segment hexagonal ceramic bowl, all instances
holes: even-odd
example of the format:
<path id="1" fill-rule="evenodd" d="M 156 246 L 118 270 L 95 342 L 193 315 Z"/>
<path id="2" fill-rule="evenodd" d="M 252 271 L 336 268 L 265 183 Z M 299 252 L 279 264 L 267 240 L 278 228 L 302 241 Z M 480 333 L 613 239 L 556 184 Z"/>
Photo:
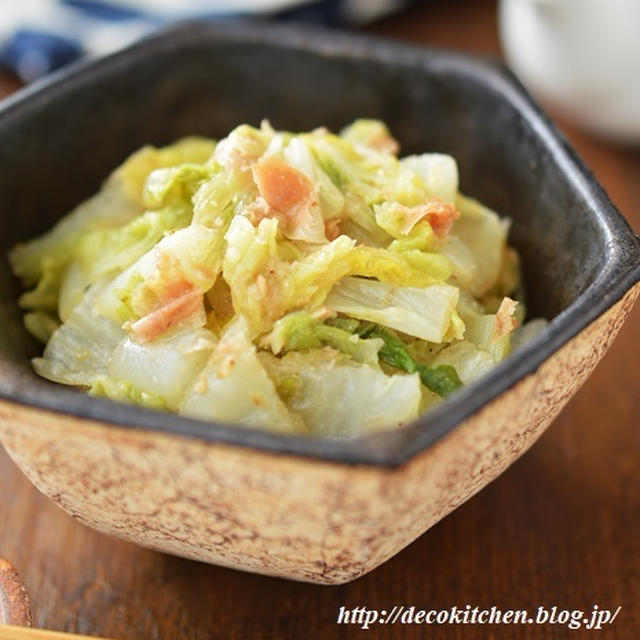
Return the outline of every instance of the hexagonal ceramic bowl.
<path id="1" fill-rule="evenodd" d="M 103 532 L 163 551 L 225 566 L 318 583 L 340 583 L 356 578 L 388 559 L 502 472 L 534 442 L 592 370 L 616 334 L 638 293 L 640 242 L 591 175 L 510 74 L 495 64 L 454 54 L 328 32 L 230 23 L 182 26 L 146 40 L 116 55 L 81 65 L 13 97 L 0 106 L 0 215 L 2 256 L 15 242 L 45 230 L 68 209 L 97 189 L 102 179 L 131 151 L 146 143 L 166 143 L 191 132 L 219 137 L 241 122 L 257 123 L 266 116 L 278 128 L 301 130 L 321 125 L 338 128 L 358 116 L 382 117 L 401 141 L 404 153 L 435 150 L 452 154 L 459 162 L 463 190 L 513 219 L 511 240 L 521 252 L 531 313 L 552 319 L 546 331 L 486 376 L 404 429 L 348 440 L 290 437 L 217 423 L 208 423 L 96 399 L 36 377 L 28 361 L 39 349 L 22 328 L 17 285 L 4 258 L 0 270 L 0 435 L 7 451 L 37 487 L 80 521 Z"/>

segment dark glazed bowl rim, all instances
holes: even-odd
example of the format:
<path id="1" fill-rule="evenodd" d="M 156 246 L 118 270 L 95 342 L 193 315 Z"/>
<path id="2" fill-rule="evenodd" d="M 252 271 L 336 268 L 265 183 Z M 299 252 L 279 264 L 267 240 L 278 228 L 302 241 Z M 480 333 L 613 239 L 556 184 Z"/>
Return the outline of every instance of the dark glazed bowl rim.
<path id="1" fill-rule="evenodd" d="M 152 430 L 211 442 L 252 448 L 272 453 L 296 455 L 329 462 L 392 467 L 403 463 L 424 450 L 491 401 L 533 372 L 549 357 L 623 296 L 640 278 L 640 241 L 588 169 L 511 73 L 500 64 L 458 53 L 408 45 L 366 36 L 346 34 L 308 27 L 239 22 L 184 23 L 159 32 L 117 53 L 95 60 L 78 63 L 31 87 L 22 90 L 0 104 L 0 122 L 22 109 L 38 109 L 53 96 L 64 97 L 68 90 L 90 75 L 122 69 L 155 52 L 174 49 L 198 41 L 218 40 L 239 43 L 261 43 L 294 51 L 303 51 L 322 56 L 372 60 L 403 67 L 450 70 L 488 86 L 519 112 L 547 148 L 575 190 L 579 191 L 606 235 L 607 256 L 606 266 L 580 296 L 555 318 L 543 332 L 518 352 L 510 356 L 482 379 L 461 390 L 404 429 L 361 436 L 351 439 L 334 439 L 282 435 L 256 429 L 240 428 L 228 424 L 207 422 L 94 398 L 62 386 L 30 382 L 14 370 L 5 370 L 0 380 L 0 398 L 31 407 L 133 429 Z"/>

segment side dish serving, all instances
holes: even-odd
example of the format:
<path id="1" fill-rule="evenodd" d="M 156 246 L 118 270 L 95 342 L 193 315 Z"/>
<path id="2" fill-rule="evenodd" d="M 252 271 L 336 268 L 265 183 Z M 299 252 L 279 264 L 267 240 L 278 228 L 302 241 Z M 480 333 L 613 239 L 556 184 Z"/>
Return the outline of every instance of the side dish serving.
<path id="1" fill-rule="evenodd" d="M 397 159 L 398 145 L 382 122 L 359 119 L 336 136 L 324 128 L 301 134 L 276 131 L 265 121 L 259 129 L 243 124 L 219 142 L 191 137 L 164 148 L 146 147 L 135 153 L 107 179 L 100 192 L 73 210 L 45 235 L 15 247 L 9 256 L 13 270 L 29 290 L 20 297 L 27 329 L 46 344 L 43 356 L 32 360 L 36 373 L 53 381 L 82 388 L 92 394 L 204 419 L 262 427 L 281 432 L 344 436 L 406 424 L 462 385 L 482 375 L 545 325 L 540 319 L 525 324 L 517 253 L 507 245 L 508 221 L 459 191 L 457 167 L 452 157 L 434 153 Z"/>

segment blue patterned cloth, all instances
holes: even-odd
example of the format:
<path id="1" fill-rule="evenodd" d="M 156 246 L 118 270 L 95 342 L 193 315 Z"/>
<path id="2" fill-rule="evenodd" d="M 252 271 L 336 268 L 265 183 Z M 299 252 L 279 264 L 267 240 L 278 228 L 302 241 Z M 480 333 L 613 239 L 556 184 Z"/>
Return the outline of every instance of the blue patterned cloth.
<path id="1" fill-rule="evenodd" d="M 290 20 L 320 23 L 333 26 L 363 24 L 369 22 L 409 4 L 409 0 L 169 0 L 0 0 L 0 64 L 14 73 L 27 83 L 85 55 L 97 55 L 116 50 L 153 31 L 174 21 L 187 18 L 218 19 L 250 16 L 265 19 Z"/>

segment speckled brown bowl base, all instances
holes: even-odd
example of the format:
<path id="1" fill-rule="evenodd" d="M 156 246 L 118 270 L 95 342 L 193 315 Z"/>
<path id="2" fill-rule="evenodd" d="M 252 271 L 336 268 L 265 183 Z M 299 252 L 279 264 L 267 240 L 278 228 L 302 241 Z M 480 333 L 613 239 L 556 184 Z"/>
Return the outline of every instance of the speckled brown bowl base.
<path id="1" fill-rule="evenodd" d="M 500 474 L 534 442 L 588 376 L 618 332 L 640 290 L 639 285 L 542 364 L 540 368 L 466 420 L 437 443 L 399 468 L 345 465 L 168 435 L 157 432 L 122 428 L 4 402 L 0 403 L 0 434 L 8 453 L 40 490 L 80 521 L 100 531 L 158 550 L 219 565 L 315 583 L 338 584 L 353 580 L 384 562 Z"/>

